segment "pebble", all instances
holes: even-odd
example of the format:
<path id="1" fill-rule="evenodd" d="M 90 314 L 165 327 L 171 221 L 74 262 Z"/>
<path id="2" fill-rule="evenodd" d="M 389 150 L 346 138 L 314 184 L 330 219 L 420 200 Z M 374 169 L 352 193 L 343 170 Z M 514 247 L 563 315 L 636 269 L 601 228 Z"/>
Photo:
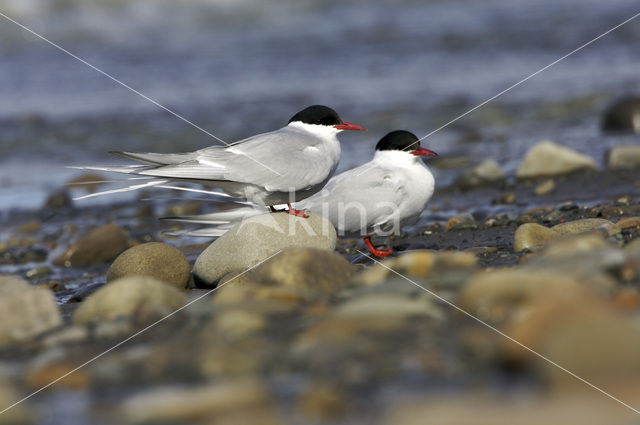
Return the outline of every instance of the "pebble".
<path id="1" fill-rule="evenodd" d="M 281 423 L 272 409 L 270 403 L 268 391 L 260 381 L 250 378 L 238 378 L 234 380 L 226 380 L 199 386 L 181 387 L 176 386 L 150 390 L 130 397 L 122 407 L 122 412 L 128 421 L 135 424 L 158 423 L 193 423 L 226 424 L 256 423 L 268 425 Z"/>
<path id="2" fill-rule="evenodd" d="M 224 310 L 216 315 L 214 319 L 215 327 L 225 335 L 230 340 L 234 340 L 246 338 L 259 331 L 265 328 L 267 324 L 264 316 L 254 311 L 249 311 L 246 309 L 235 308 Z"/>
<path id="3" fill-rule="evenodd" d="M 616 223 L 619 228 L 624 230 L 625 229 L 636 229 L 640 228 L 640 217 L 631 217 L 629 218 L 621 219 Z"/>
<path id="4" fill-rule="evenodd" d="M 130 248 L 118 256 L 112 264 L 107 273 L 107 282 L 128 276 L 137 275 L 151 276 L 182 289 L 186 287 L 190 277 L 190 266 L 185 256 L 179 249 L 167 244 L 156 242 L 149 242 Z"/>
<path id="5" fill-rule="evenodd" d="M 17 227 L 17 231 L 24 234 L 30 234 L 34 233 L 38 231 L 42 228 L 42 223 L 38 220 L 32 220 L 27 222 L 26 222 Z"/>
<path id="6" fill-rule="evenodd" d="M 33 412 L 30 408 L 28 402 L 22 402 L 13 407 L 0 415 L 0 425 L 27 425 L 35 423 L 35 418 L 32 416 Z M 20 401 L 26 394 L 22 395 L 18 393 L 14 387 L 4 380 L 0 380 L 0 405 L 2 410 Z"/>
<path id="7" fill-rule="evenodd" d="M 342 390 L 334 384 L 323 382 L 312 382 L 300 395 L 298 399 L 298 407 L 307 420 L 314 421 L 322 421 L 335 420 L 341 418 L 347 413 L 348 395 Z"/>
<path id="8" fill-rule="evenodd" d="M 486 425 L 511 425 L 517 422 L 520 425 L 530 425 L 572 423 L 578 423 L 582 425 L 594 425 L 609 424 L 622 425 L 635 423 L 638 414 L 623 407 L 588 387 L 589 392 L 565 392 L 536 396 L 528 392 L 504 393 L 496 394 L 489 391 L 478 393 L 465 393 L 458 395 L 440 395 L 432 394 L 420 397 L 413 395 L 404 398 L 396 397 L 396 401 L 387 408 L 380 425 L 422 425 L 426 423 L 453 425 L 463 424 Z"/>
<path id="9" fill-rule="evenodd" d="M 519 252 L 525 249 L 532 250 L 541 246 L 558 236 L 558 232 L 536 223 L 525 223 L 518 227 L 514 235 L 514 251 Z"/>
<path id="10" fill-rule="evenodd" d="M 53 210 L 60 209 L 66 209 L 72 207 L 72 200 L 70 196 L 66 191 L 62 190 L 54 193 L 49 196 L 46 200 L 44 205 L 45 207 Z"/>
<path id="11" fill-rule="evenodd" d="M 425 278 L 438 275 L 439 279 L 445 280 L 453 274 L 462 281 L 476 270 L 477 264 L 477 259 L 473 252 L 466 252 L 446 251 L 438 252 L 414 250 L 400 255 L 396 257 L 383 260 L 381 264 L 376 264 L 368 267 L 353 277 L 352 282 L 360 285 L 371 286 L 383 284 L 391 277 L 395 277 L 399 274 L 411 278 Z"/>
<path id="12" fill-rule="evenodd" d="M 517 177 L 522 178 L 530 178 L 563 174 L 579 170 L 588 169 L 596 169 L 596 162 L 591 158 L 550 141 L 542 141 L 537 144 L 528 151 L 519 167 L 517 171 Z"/>
<path id="13" fill-rule="evenodd" d="M 388 320 L 393 319 L 407 319 L 413 317 L 428 317 L 440 320 L 444 317 L 442 312 L 430 296 L 409 297 L 399 294 L 377 293 L 357 297 L 346 301 L 335 308 L 333 312 L 334 317 L 356 319 Z"/>
<path id="14" fill-rule="evenodd" d="M 45 266 L 41 266 L 28 270 L 25 275 L 28 279 L 34 279 L 50 275 L 53 272 L 50 266 L 44 265 Z"/>
<path id="15" fill-rule="evenodd" d="M 252 278 L 265 285 L 292 287 L 312 290 L 329 296 L 343 288 L 354 270 L 350 263 L 340 255 L 329 251 L 312 248 L 287 248 L 276 256 L 268 260 L 253 270 Z"/>
<path id="16" fill-rule="evenodd" d="M 111 261 L 128 248 L 127 236 L 124 230 L 119 226 L 112 224 L 108 224 L 98 228 L 83 236 L 76 242 L 60 257 L 54 261 L 54 264 L 69 267 L 85 267 L 93 264 Z"/>
<path id="17" fill-rule="evenodd" d="M 135 315 L 140 321 L 144 321 L 171 313 L 185 304 L 187 295 L 169 284 L 152 277 L 140 276 L 130 276 L 114 280 L 90 295 L 85 301 L 81 303 L 73 318 L 75 324 L 82 324 L 113 320 L 121 317 Z"/>
<path id="18" fill-rule="evenodd" d="M 574 235 L 563 235 L 553 239 L 544 249 L 541 254 L 544 257 L 557 259 L 562 257 L 579 256 L 596 251 L 603 251 L 609 249 L 613 249 L 609 243 L 600 236 L 593 234 L 578 234 Z"/>
<path id="19" fill-rule="evenodd" d="M 445 227 L 445 231 L 475 230 L 479 227 L 471 216 L 464 215 L 450 218 L 447 222 Z"/>
<path id="20" fill-rule="evenodd" d="M 539 196 L 541 196 L 546 195 L 552 193 L 555 189 L 555 184 L 554 180 L 550 179 L 546 180 L 538 185 L 534 188 L 534 193 Z"/>
<path id="21" fill-rule="evenodd" d="M 248 218 L 231 229 L 211 244 L 197 259 L 193 267 L 194 279 L 202 286 L 212 286 L 221 278 L 231 272 L 241 272 L 248 269 L 284 249 L 291 247 L 306 247 L 334 251 L 337 238 L 333 225 L 327 220 L 318 215 L 310 213 L 308 218 L 303 218 L 284 213 L 271 213 Z"/>
<path id="22" fill-rule="evenodd" d="M 629 96 L 617 100 L 608 107 L 604 114 L 602 122 L 602 130 L 606 132 L 623 133 L 631 133 L 640 134 L 640 97 Z"/>
<path id="23" fill-rule="evenodd" d="M 611 207 L 605 208 L 601 210 L 601 216 L 607 218 L 611 217 L 634 216 L 640 214 L 640 205 L 617 205 Z"/>
<path id="24" fill-rule="evenodd" d="M 48 288 L 33 286 L 23 280 L 9 276 L 0 276 L 0 345 L 9 345 L 28 341 L 41 334 L 61 326 L 63 322 L 62 316 L 56 303 L 53 293 Z"/>
<path id="25" fill-rule="evenodd" d="M 224 277 L 221 282 L 212 298 L 213 305 L 217 306 L 238 305 L 251 305 L 258 310 L 270 314 L 285 313 L 302 305 L 317 299 L 317 292 L 295 287 L 269 286 L 263 285 L 258 282 L 248 279 L 235 279 L 232 281 Z"/>
<path id="26" fill-rule="evenodd" d="M 597 218 L 588 218 L 586 219 L 576 220 L 563 223 L 553 226 L 551 229 L 559 234 L 574 234 L 588 232 L 598 229 L 602 229 L 605 230 L 608 236 L 619 233 L 621 231 L 620 227 L 608 220 Z"/>
<path id="27" fill-rule="evenodd" d="M 625 146 L 616 146 L 608 151 L 606 161 L 608 169 L 632 169 L 640 167 L 640 145 L 629 145 Z M 640 125 L 640 109 L 638 115 L 639 127 Z M 640 133 L 640 128 L 636 131 Z"/>
<path id="28" fill-rule="evenodd" d="M 456 179 L 454 185 L 462 189 L 470 189 L 478 187 L 500 183 L 504 181 L 505 177 L 499 165 L 495 160 L 488 159 L 470 168 L 465 169 Z"/>
<path id="29" fill-rule="evenodd" d="M 517 306 L 526 300 L 540 294 L 552 298 L 557 292 L 566 296 L 584 291 L 584 286 L 588 285 L 582 277 L 559 271 L 520 267 L 522 268 L 509 268 L 477 273 L 461 290 L 458 301 L 460 307 L 484 320 L 495 322 L 501 322 L 515 314 Z"/>
<path id="30" fill-rule="evenodd" d="M 625 381 L 635 385 L 640 378 L 640 340 L 637 327 L 633 320 L 614 311 L 611 304 L 587 291 L 574 292 L 569 296 L 558 293 L 553 296 L 541 294 L 520 307 L 520 313 L 513 315 L 513 319 L 507 327 L 507 334 L 530 348 L 547 356 L 579 376 L 591 381 L 599 382 L 601 386 L 619 385 Z M 555 387 L 576 387 L 581 390 L 584 384 L 552 365 L 535 357 L 521 347 L 507 342 L 504 349 L 508 355 L 517 357 L 524 362 L 532 362 Z"/>

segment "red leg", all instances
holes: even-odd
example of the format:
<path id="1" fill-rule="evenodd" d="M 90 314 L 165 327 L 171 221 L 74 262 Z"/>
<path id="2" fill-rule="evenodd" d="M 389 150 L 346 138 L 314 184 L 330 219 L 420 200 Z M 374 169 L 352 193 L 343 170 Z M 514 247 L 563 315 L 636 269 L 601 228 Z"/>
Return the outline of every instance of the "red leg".
<path id="1" fill-rule="evenodd" d="M 369 236 L 368 236 L 364 238 L 364 240 L 369 250 L 372 255 L 377 257 L 384 258 L 391 254 L 394 251 L 391 249 L 376 249 L 373 245 Z"/>
<path id="2" fill-rule="evenodd" d="M 305 212 L 304 210 L 297 210 L 293 208 L 291 208 L 293 207 L 289 204 L 286 205 L 290 208 L 286 211 L 290 214 L 298 217 L 307 218 L 309 217 Z"/>

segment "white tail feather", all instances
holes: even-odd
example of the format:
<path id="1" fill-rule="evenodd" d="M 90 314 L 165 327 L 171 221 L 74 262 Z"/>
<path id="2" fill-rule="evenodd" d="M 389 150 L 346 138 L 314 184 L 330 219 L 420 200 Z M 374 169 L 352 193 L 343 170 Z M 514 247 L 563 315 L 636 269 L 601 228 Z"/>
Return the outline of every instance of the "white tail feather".
<path id="1" fill-rule="evenodd" d="M 166 180 L 156 180 L 158 181 L 153 181 L 141 184 L 129 186 L 124 188 L 114 189 L 90 194 L 79 197 L 73 198 L 75 200 L 81 200 L 90 198 L 100 196 L 111 194 L 120 193 L 131 191 L 147 187 L 157 186 L 169 182 Z"/>
<path id="2" fill-rule="evenodd" d="M 64 167 L 71 169 L 86 170 L 99 171 L 112 172 L 128 174 L 136 174 L 139 170 L 150 167 L 147 165 L 130 165 L 126 166 L 70 166 Z"/>

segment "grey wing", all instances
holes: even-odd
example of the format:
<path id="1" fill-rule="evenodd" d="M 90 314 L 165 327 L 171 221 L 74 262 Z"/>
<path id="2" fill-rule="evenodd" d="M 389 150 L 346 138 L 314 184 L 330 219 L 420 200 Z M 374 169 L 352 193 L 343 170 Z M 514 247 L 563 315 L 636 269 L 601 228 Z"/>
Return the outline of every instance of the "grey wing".
<path id="1" fill-rule="evenodd" d="M 335 161 L 315 146 L 322 141 L 307 137 L 299 132 L 286 127 L 277 131 L 255 136 L 228 147 L 211 147 L 197 151 L 194 159 L 181 163 L 157 168 L 142 172 L 147 175 L 199 180 L 221 180 L 255 184 L 264 187 L 270 191 L 279 191 L 300 190 L 317 184 L 329 177 L 335 168 Z"/>
<path id="2" fill-rule="evenodd" d="M 368 163 L 338 175 L 332 178 L 322 191 L 297 204 L 314 212 L 327 215 L 335 226 L 348 232 L 368 228 L 386 223 L 394 217 L 406 194 L 402 180 L 398 175 L 378 165 Z"/>

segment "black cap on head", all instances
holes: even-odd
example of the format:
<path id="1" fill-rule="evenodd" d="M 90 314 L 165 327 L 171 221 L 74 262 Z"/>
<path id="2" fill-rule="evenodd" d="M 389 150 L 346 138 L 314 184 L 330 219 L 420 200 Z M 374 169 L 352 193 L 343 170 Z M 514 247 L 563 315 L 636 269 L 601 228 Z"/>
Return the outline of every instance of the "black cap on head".
<path id="1" fill-rule="evenodd" d="M 378 142 L 375 149 L 379 151 L 390 150 L 397 150 L 409 152 L 416 150 L 420 147 L 420 141 L 414 134 L 408 131 L 401 130 L 397 130 L 389 133 Z"/>
<path id="2" fill-rule="evenodd" d="M 307 124 L 323 125 L 328 126 L 334 126 L 343 123 L 336 111 L 328 107 L 320 105 L 314 105 L 306 108 L 296 114 L 290 119 L 288 123 L 295 122 L 301 122 Z"/>

